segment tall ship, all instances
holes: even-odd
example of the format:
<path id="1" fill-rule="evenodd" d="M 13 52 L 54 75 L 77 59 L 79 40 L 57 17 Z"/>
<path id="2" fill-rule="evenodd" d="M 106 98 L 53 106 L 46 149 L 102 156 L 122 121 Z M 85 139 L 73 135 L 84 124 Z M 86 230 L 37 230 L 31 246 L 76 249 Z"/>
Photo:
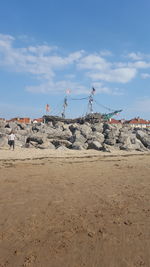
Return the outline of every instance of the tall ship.
<path id="1" fill-rule="evenodd" d="M 60 114 L 59 116 L 50 115 L 48 114 L 49 110 L 49 106 L 47 103 L 46 108 L 47 114 L 43 116 L 43 119 L 45 123 L 52 122 L 60 121 L 68 124 L 70 123 L 74 123 L 76 122 L 81 124 L 85 122 L 95 123 L 98 122 L 106 122 L 110 120 L 113 116 L 118 115 L 121 111 L 122 113 L 122 109 L 117 110 L 113 110 L 109 108 L 104 106 L 105 105 L 100 104 L 96 101 L 94 96 L 96 91 L 94 87 L 93 87 L 89 95 L 89 96 L 82 98 L 70 98 L 70 100 L 74 101 L 75 100 L 87 100 L 87 109 L 86 113 L 82 116 L 77 118 L 72 119 L 66 118 L 66 110 L 68 106 L 69 98 L 68 100 L 68 94 L 71 92 L 68 90 L 67 89 L 66 94 L 64 98 Z M 108 113 L 104 113 L 94 112 L 94 110 L 93 106 L 94 102 L 101 106 L 109 111 Z"/>

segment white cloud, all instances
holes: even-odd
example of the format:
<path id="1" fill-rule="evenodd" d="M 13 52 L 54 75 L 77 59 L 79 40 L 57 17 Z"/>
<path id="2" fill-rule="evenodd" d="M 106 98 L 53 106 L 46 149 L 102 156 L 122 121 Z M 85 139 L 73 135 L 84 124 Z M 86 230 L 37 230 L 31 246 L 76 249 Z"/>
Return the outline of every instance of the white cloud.
<path id="1" fill-rule="evenodd" d="M 0 48 L 1 52 L 3 49 L 6 50 L 10 48 L 12 43 L 15 39 L 15 38 L 9 35 L 6 35 L 0 34 Z"/>
<path id="2" fill-rule="evenodd" d="M 102 50 L 101 52 L 100 50 L 100 54 L 103 58 L 104 55 L 104 57 L 108 56 L 112 56 L 113 54 L 111 51 L 107 50 Z"/>
<path id="3" fill-rule="evenodd" d="M 43 55 L 48 53 L 52 51 L 57 49 L 57 47 L 52 47 L 54 46 L 51 47 L 47 45 L 42 45 L 40 46 L 31 46 L 27 47 L 26 52 L 30 52 L 38 55 Z"/>
<path id="4" fill-rule="evenodd" d="M 91 78 L 91 79 L 95 81 L 100 81 L 98 80 L 104 81 L 118 83 L 126 83 L 132 80 L 136 75 L 137 74 L 136 67 L 132 66 L 127 66 L 127 63 L 120 63 L 122 62 L 116 63 L 117 62 L 112 63 L 107 61 L 107 60 L 100 56 L 96 54 L 92 54 L 82 58 L 77 65 L 79 69 L 89 70 L 91 71 L 87 72 L 87 76 Z"/>
<path id="5" fill-rule="evenodd" d="M 67 88 L 70 88 L 72 93 L 75 94 L 89 94 L 89 91 L 87 87 L 83 86 L 80 84 L 76 82 L 66 81 L 67 80 L 63 80 L 61 81 L 55 81 L 57 82 L 52 81 L 48 81 L 39 85 L 35 86 L 28 86 L 27 85 L 26 90 L 33 93 L 48 93 L 53 94 L 58 93 L 65 93 Z"/>
<path id="6" fill-rule="evenodd" d="M 26 90 L 33 93 L 54 94 L 58 93 L 63 93 L 63 95 L 66 91 L 66 88 L 70 88 L 71 89 L 71 93 L 74 95 L 86 94 L 89 95 L 90 89 L 76 82 L 75 82 L 63 80 L 59 81 L 48 81 L 39 85 L 35 86 L 28 86 L 27 85 Z M 117 88 L 113 88 L 113 89 L 106 86 L 103 83 L 99 82 L 93 82 L 91 87 L 97 88 L 96 89 L 96 94 L 101 94 L 116 95 L 123 95 L 123 91 L 121 89 Z"/>
<path id="7" fill-rule="evenodd" d="M 128 63 L 128 66 L 134 68 L 139 69 L 143 69 L 150 68 L 150 62 L 142 61 L 137 61 L 133 63 Z"/>
<path id="8" fill-rule="evenodd" d="M 109 62 L 108 62 L 102 57 L 96 54 L 92 54 L 88 55 L 82 58 L 78 64 L 79 65 L 77 65 L 79 69 L 85 69 L 100 70 L 100 71 L 102 70 L 106 70 L 110 68 L 112 64 Z"/>
<path id="9" fill-rule="evenodd" d="M 141 77 L 144 79 L 150 78 L 150 74 L 148 73 L 141 73 Z"/>
<path id="10" fill-rule="evenodd" d="M 71 64 L 75 64 L 81 57 L 83 53 L 83 51 L 77 51 L 73 53 L 71 53 L 66 56 L 62 56 L 53 54 L 55 47 L 51 47 L 47 45 L 36 46 L 32 46 L 21 48 L 14 48 L 13 45 L 14 38 L 8 35 L 0 35 L 0 55 L 1 59 L 0 64 L 1 67 L 7 67 L 10 71 L 10 69 L 17 72 L 24 72 L 33 74 L 38 76 L 39 75 L 44 78 L 47 79 L 52 79 L 55 75 L 55 70 L 57 70 L 65 67 Z"/>
<path id="11" fill-rule="evenodd" d="M 139 52 L 135 53 L 136 52 L 132 52 L 130 53 L 126 56 L 132 60 L 136 60 L 134 61 L 138 60 L 142 60 L 144 56 L 143 54 Z"/>
<path id="12" fill-rule="evenodd" d="M 140 53 L 142 52 L 130 52 L 132 53 L 128 53 L 125 57 L 126 57 L 134 61 L 149 60 L 150 58 L 150 54 Z"/>
<path id="13" fill-rule="evenodd" d="M 101 80 L 109 82 L 122 83 L 126 83 L 130 81 L 135 77 L 137 72 L 136 69 L 132 68 L 118 68 L 116 69 L 111 69 L 106 72 L 89 73 L 88 75 L 94 80 Z"/>
<path id="14" fill-rule="evenodd" d="M 106 50 L 96 53 L 88 54 L 83 50 L 77 51 L 63 55 L 61 51 L 56 47 L 45 44 L 41 45 L 30 45 L 23 47 L 17 47 L 17 40 L 13 36 L 0 34 L 0 67 L 14 72 L 27 73 L 29 74 L 40 83 L 36 86 L 27 86 L 28 91 L 45 93 L 50 92 L 60 92 L 69 87 L 74 89 L 77 93 L 87 93 L 88 90 L 77 80 L 81 79 L 89 83 L 93 83 L 97 84 L 97 92 L 109 94 L 120 94 L 121 92 L 110 88 L 104 84 L 100 84 L 100 82 L 119 83 L 126 84 L 136 77 L 138 70 L 143 69 L 150 68 L 150 62 L 143 60 L 144 56 L 140 52 L 136 53 L 132 52 L 127 56 L 133 60 L 130 62 L 124 61 L 120 62 L 109 60 L 103 57 L 113 55 L 110 51 Z M 141 74 L 141 78 L 149 78 L 148 74 Z"/>

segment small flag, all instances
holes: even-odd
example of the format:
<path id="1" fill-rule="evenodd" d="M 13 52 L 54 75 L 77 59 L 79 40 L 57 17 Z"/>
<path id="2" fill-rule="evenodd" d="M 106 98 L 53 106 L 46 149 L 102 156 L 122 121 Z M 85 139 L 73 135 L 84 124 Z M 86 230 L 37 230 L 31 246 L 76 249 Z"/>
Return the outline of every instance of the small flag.
<path id="1" fill-rule="evenodd" d="M 70 94 L 71 92 L 70 88 L 69 90 L 68 88 L 66 91 L 66 94 Z"/>
<path id="2" fill-rule="evenodd" d="M 93 86 L 92 90 L 92 94 L 94 94 L 96 90 L 95 89 Z"/>
<path id="3" fill-rule="evenodd" d="M 50 107 L 49 104 L 46 104 L 46 112 L 49 112 L 50 111 Z"/>
<path id="4" fill-rule="evenodd" d="M 96 88 L 92 87 L 91 95 L 94 95 L 96 90 L 94 89 Z"/>

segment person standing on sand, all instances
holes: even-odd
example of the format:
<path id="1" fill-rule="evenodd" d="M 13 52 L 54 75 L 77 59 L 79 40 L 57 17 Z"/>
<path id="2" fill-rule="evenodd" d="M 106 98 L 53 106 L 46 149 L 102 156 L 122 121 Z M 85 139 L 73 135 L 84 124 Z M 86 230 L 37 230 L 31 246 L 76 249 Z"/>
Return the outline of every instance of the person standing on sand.
<path id="1" fill-rule="evenodd" d="M 14 151 L 15 145 L 15 135 L 13 131 L 11 131 L 10 135 L 9 133 L 8 143 L 10 147 L 11 150 L 11 146 L 12 147 Z"/>

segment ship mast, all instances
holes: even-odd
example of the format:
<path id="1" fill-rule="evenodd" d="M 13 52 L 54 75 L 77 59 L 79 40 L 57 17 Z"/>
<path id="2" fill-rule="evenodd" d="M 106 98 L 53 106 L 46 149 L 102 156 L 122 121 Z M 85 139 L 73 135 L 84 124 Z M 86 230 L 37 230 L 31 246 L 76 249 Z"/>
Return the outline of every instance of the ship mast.
<path id="1" fill-rule="evenodd" d="M 96 91 L 94 87 L 93 87 L 88 99 L 89 99 L 88 102 L 88 108 L 87 115 L 89 113 L 93 113 L 93 104 L 95 91 Z"/>
<path id="2" fill-rule="evenodd" d="M 68 107 L 67 96 L 65 96 L 63 104 L 63 107 L 61 115 L 62 115 L 62 118 L 65 118 L 65 113 L 67 105 Z"/>

